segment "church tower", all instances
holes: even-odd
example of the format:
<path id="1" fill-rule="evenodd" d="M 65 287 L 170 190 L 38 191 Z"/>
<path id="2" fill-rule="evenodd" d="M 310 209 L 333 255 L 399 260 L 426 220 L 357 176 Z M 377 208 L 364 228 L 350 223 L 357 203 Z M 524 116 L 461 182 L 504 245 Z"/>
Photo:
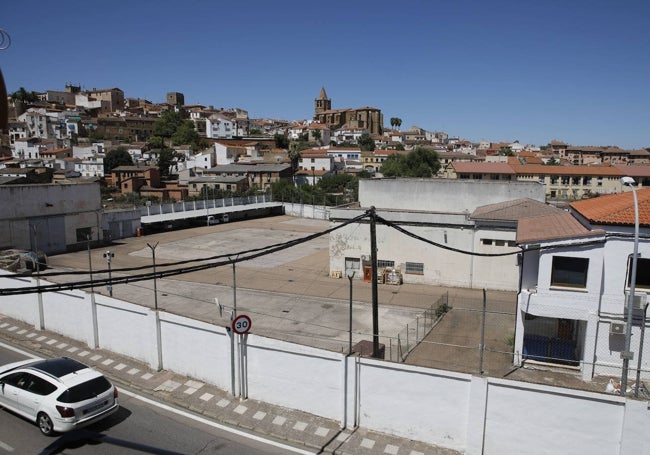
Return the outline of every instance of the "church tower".
<path id="1" fill-rule="evenodd" d="M 322 87 L 319 96 L 315 101 L 315 109 L 314 118 L 316 121 L 319 117 L 319 114 L 322 114 L 323 112 L 331 110 L 331 100 L 328 98 L 324 87 Z"/>

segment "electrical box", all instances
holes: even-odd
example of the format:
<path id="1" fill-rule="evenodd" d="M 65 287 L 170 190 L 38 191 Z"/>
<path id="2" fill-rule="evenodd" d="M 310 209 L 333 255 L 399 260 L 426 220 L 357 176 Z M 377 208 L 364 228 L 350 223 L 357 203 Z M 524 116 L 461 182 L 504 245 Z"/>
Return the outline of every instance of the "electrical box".
<path id="1" fill-rule="evenodd" d="M 625 335 L 626 333 L 626 323 L 618 322 L 611 322 L 610 325 L 610 335 Z"/>

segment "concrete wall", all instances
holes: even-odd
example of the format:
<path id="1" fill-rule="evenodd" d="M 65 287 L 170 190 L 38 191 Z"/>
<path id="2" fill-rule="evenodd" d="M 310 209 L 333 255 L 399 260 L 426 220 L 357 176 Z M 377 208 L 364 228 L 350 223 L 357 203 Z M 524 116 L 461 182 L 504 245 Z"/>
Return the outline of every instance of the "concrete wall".
<path id="1" fill-rule="evenodd" d="M 483 239 L 514 241 L 516 234 L 515 230 L 479 228 L 463 213 L 434 213 L 394 210 L 377 210 L 377 214 L 384 219 L 398 224 L 407 231 L 439 245 L 432 245 L 406 235 L 381 223 L 376 224 L 378 260 L 394 261 L 402 273 L 404 283 L 473 288 L 482 288 L 513 291 L 518 289 L 519 273 L 516 255 L 497 257 L 482 257 L 459 253 L 452 249 L 490 254 L 520 251 L 517 247 L 484 245 Z M 370 229 L 367 219 L 360 223 L 352 223 L 330 234 L 330 271 L 345 271 L 345 258 L 358 259 L 364 265 L 363 257 L 370 257 Z M 364 209 L 331 209 L 331 215 L 334 225 L 363 214 Z M 406 262 L 423 263 L 423 274 L 406 273 Z M 358 273 L 356 279 L 362 279 L 362 274 Z M 364 264 L 370 266 L 368 259 Z"/>
<path id="2" fill-rule="evenodd" d="M 446 212 L 471 212 L 480 206 L 523 198 L 529 198 L 541 202 L 545 202 L 545 190 L 542 184 L 531 182 L 502 182 L 436 179 L 360 179 L 359 184 L 359 200 L 361 207 L 370 207 L 419 211 Z"/>
<path id="3" fill-rule="evenodd" d="M 102 239 L 101 218 L 101 204 L 99 182 L 87 183 L 32 185 L 14 185 L 0 186 L 0 198 L 3 202 L 0 206 L 0 248 L 33 249 L 35 234 L 38 239 L 37 248 L 48 254 L 64 252 L 78 244 L 77 228 L 92 228 L 92 240 Z"/>
<path id="4" fill-rule="evenodd" d="M 162 312 L 158 314 L 150 309 L 97 295 L 95 320 L 90 295 L 75 291 L 43 295 L 43 319 L 38 318 L 38 295 L 0 297 L 0 313 L 82 341 L 92 338 L 96 322 L 99 348 L 119 350 L 121 354 L 156 364 L 160 355 L 163 368 L 200 379 L 228 390 L 242 377 L 247 397 L 339 420 L 346 427 L 358 426 L 460 451 L 469 455 L 490 454 L 632 454 L 646 453 L 650 443 L 650 413 L 647 402 L 629 400 L 622 397 L 506 380 L 480 377 L 371 359 L 354 357 L 253 335 L 232 338 L 224 328 Z M 1 272 L 0 289 L 35 286 L 35 279 L 17 277 Z M 246 368 L 239 370 L 230 354 L 243 351 Z M 237 385 L 232 390 L 236 396 L 243 390 Z M 157 340 L 157 324 L 160 328 L 160 345 Z"/>

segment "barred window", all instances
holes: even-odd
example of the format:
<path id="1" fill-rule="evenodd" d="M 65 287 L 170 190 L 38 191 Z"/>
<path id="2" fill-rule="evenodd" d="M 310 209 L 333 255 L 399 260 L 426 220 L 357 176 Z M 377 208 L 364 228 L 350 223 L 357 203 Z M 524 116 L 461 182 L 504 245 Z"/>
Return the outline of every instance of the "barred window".
<path id="1" fill-rule="evenodd" d="M 405 272 L 408 274 L 418 274 L 423 275 L 424 273 L 424 264 L 422 263 L 406 262 L 405 267 Z"/>
<path id="2" fill-rule="evenodd" d="M 383 260 L 379 259 L 377 262 L 377 267 L 380 268 L 394 267 L 394 261 L 388 260 Z"/>

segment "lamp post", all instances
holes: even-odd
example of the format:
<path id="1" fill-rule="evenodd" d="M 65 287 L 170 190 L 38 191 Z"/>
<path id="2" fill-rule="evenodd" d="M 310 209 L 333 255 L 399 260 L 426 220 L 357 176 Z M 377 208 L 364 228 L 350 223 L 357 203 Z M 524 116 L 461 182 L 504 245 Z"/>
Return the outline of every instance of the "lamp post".
<path id="1" fill-rule="evenodd" d="M 620 178 L 621 184 L 629 186 L 632 190 L 634 205 L 635 222 L 634 227 L 634 242 L 632 262 L 632 267 L 630 285 L 630 292 L 628 298 L 625 341 L 625 350 L 620 354 L 623 361 L 623 368 L 621 380 L 621 395 L 627 394 L 628 371 L 630 360 L 634 357 L 630 349 L 631 341 L 631 333 L 633 318 L 633 305 L 635 293 L 639 236 L 639 215 L 638 202 L 634 179 L 628 176 Z"/>
<path id="2" fill-rule="evenodd" d="M 158 308 L 157 293 L 156 271 L 156 267 L 155 250 L 158 245 L 158 241 L 155 245 L 150 245 L 152 244 L 147 243 L 147 246 L 151 249 L 152 253 L 153 267 L 153 275 L 154 295 L 154 308 L 157 312 Z"/>
<path id="3" fill-rule="evenodd" d="M 352 324 L 353 320 L 352 316 L 353 312 L 352 302 L 353 294 L 353 279 L 355 275 L 355 270 L 348 270 L 347 274 L 346 274 L 349 281 L 349 344 L 348 355 L 352 355 Z"/>
<path id="4" fill-rule="evenodd" d="M 113 297 L 112 288 L 112 276 L 111 265 L 111 261 L 114 256 L 114 252 L 113 254 L 110 250 L 108 250 L 104 253 L 104 257 L 106 258 L 108 269 L 108 275 L 109 281 L 107 287 L 108 293 L 109 291 L 109 296 Z"/>

